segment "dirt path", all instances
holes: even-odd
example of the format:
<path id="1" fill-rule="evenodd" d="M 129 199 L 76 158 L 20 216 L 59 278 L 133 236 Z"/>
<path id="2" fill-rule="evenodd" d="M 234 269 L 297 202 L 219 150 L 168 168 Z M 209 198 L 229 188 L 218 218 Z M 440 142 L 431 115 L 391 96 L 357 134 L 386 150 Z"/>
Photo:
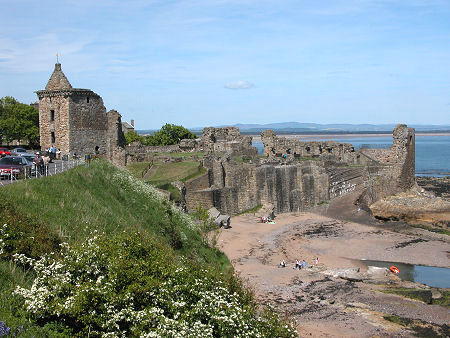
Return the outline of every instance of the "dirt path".
<path id="1" fill-rule="evenodd" d="M 299 336 L 309 335 L 320 337 L 410 336 L 411 332 L 398 325 L 385 320 L 383 316 L 387 314 L 416 319 L 441 325 L 448 323 L 450 317 L 447 309 L 436 305 L 430 305 L 375 291 L 383 286 L 330 277 L 323 274 L 323 270 L 334 268 L 365 268 L 360 259 L 383 260 L 445 267 L 449 267 L 449 243 L 433 238 L 418 241 L 416 236 L 394 232 L 370 225 L 332 218 L 312 213 L 292 213 L 279 215 L 276 219 L 276 224 L 260 224 L 254 216 L 239 216 L 232 219 L 232 228 L 222 231 L 218 244 L 231 260 L 236 270 L 255 292 L 258 299 L 262 302 L 270 302 L 296 320 Z M 305 259 L 310 267 L 301 271 L 293 269 L 296 259 Z M 276 268 L 282 258 L 287 262 L 287 268 Z M 349 213 L 357 213 L 356 208 L 348 207 Z M 314 264 L 314 257 L 319 257 L 319 265 Z M 397 278 L 392 275 L 392 282 L 397 282 Z M 355 215 L 363 220 L 364 215 Z M 333 210 L 334 205 L 327 210 Z"/>

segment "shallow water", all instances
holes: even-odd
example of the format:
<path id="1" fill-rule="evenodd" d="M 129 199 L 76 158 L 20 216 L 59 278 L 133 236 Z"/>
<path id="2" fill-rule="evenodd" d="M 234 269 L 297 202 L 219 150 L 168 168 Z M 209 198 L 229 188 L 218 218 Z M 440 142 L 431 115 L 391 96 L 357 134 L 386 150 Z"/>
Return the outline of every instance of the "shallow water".
<path id="1" fill-rule="evenodd" d="M 403 280 L 418 282 L 430 286 L 434 287 L 445 288 L 450 288 L 450 268 L 445 268 L 417 265 L 395 262 L 378 261 L 370 260 L 361 260 L 367 266 L 372 266 L 389 268 L 392 266 L 396 266 L 401 272 L 397 275 Z"/>

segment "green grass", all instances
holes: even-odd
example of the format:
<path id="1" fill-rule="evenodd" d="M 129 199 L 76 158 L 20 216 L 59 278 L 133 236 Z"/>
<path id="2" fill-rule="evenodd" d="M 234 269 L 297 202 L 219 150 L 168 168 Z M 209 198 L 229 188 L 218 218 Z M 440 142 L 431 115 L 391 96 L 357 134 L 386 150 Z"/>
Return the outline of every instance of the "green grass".
<path id="1" fill-rule="evenodd" d="M 262 204 L 260 204 L 254 207 L 243 211 L 235 215 L 237 216 L 245 214 L 250 214 L 258 212 L 262 207 Z"/>
<path id="2" fill-rule="evenodd" d="M 450 291 L 440 290 L 440 292 L 442 295 L 442 297 L 437 299 L 433 299 L 432 303 L 435 304 L 440 305 L 445 307 L 450 308 Z"/>
<path id="3" fill-rule="evenodd" d="M 95 160 L 89 168 L 80 166 L 55 176 L 39 179 L 23 181 L 0 188 L 0 225 L 7 224 L 6 253 L 0 256 L 0 319 L 12 328 L 13 336 L 28 337 L 66 337 L 73 336 L 61 318 L 52 317 L 48 320 L 40 320 L 23 311 L 23 300 L 11 293 L 19 285 L 30 288 L 33 272 L 25 272 L 21 268 L 9 263 L 9 255 L 14 252 L 25 253 L 38 257 L 51 251 L 57 252 L 60 241 L 67 241 L 73 246 L 79 246 L 86 241 L 92 231 L 98 230 L 107 234 L 107 238 L 120 235 L 126 237 L 137 229 L 143 237 L 156 238 L 159 244 L 159 256 L 152 256 L 153 261 L 163 257 L 173 257 L 172 261 L 177 261 L 182 256 L 192 264 L 192 268 L 203 274 L 207 272 L 213 280 L 222 280 L 230 291 L 230 295 L 236 290 L 241 290 L 242 285 L 232 274 L 232 267 L 227 257 L 217 249 L 209 246 L 198 229 L 187 215 L 174 208 L 172 204 L 155 194 L 153 189 L 140 180 L 132 177 L 128 171 L 123 171 L 102 160 Z M 253 311 L 254 307 L 251 295 L 246 291 L 242 291 L 247 311 Z M 142 247 L 133 245 L 129 252 L 141 253 Z M 283 323 L 276 324 L 273 318 L 275 331 L 282 332 Z M 134 266 L 132 261 L 122 261 L 125 266 Z M 137 271 L 145 279 L 148 274 L 146 271 Z M 197 166 L 191 166 L 199 172 L 198 163 L 194 162 Z M 165 267 L 162 260 L 155 263 Z"/>
<path id="4" fill-rule="evenodd" d="M 143 178 L 145 174 L 150 168 L 152 164 L 151 162 L 135 162 L 133 163 L 132 163 L 127 166 L 127 170 L 134 176 L 137 178 Z"/>
<path id="5" fill-rule="evenodd" d="M 306 161 L 316 161 L 320 159 L 317 157 L 308 156 L 304 156 L 302 157 L 294 157 L 294 160 L 297 161 L 301 162 Z"/>
<path id="6" fill-rule="evenodd" d="M 178 180 L 182 180 L 189 176 L 196 175 L 200 172 L 201 168 L 201 164 L 196 161 L 183 161 L 185 162 L 180 162 L 164 163 L 160 164 L 156 170 L 151 177 L 145 181 L 153 185 L 158 186 L 172 182 Z"/>
<path id="7" fill-rule="evenodd" d="M 165 153 L 161 152 L 163 153 L 156 153 L 153 155 L 158 156 L 163 156 L 175 158 L 182 158 L 189 159 L 195 156 L 196 156 L 199 158 L 203 158 L 205 154 L 204 152 L 189 152 L 171 153 Z"/>
<path id="8" fill-rule="evenodd" d="M 421 320 L 402 317 L 394 315 L 386 315 L 382 317 L 388 321 L 400 325 L 413 331 L 415 337 L 449 337 L 449 326 L 445 324 L 443 325 L 432 324 Z"/>
<path id="9" fill-rule="evenodd" d="M 132 189 L 129 184 L 121 184 L 117 177 L 128 177 L 129 173 L 121 171 L 104 160 L 99 160 L 92 163 L 89 168 L 81 166 L 55 176 L 34 180 L 21 181 L 11 185 L 5 186 L 0 189 L 0 224 L 13 223 L 21 233 L 21 226 L 29 221 L 34 224 L 33 229 L 43 229 L 35 232 L 46 234 L 50 233 L 64 241 L 75 242 L 84 240 L 87 234 L 94 230 L 104 231 L 110 233 L 130 228 L 137 229 L 165 238 L 167 242 L 176 247 L 180 236 L 186 237 L 183 247 L 178 248 L 181 253 L 189 255 L 194 252 L 199 254 L 198 258 L 207 262 L 221 260 L 220 265 L 230 265 L 226 256 L 204 245 L 200 232 L 191 228 L 176 218 L 170 211 L 170 203 L 162 203 Z M 48 252 L 53 247 L 52 239 L 42 237 L 41 243 L 48 243 Z M 27 237 L 35 237 L 34 233 Z M 26 216 L 26 221 L 20 220 Z"/>
<path id="10" fill-rule="evenodd" d="M 248 156 L 237 156 L 233 158 L 233 160 L 239 163 L 250 163 L 252 161 L 252 157 Z"/>
<path id="11" fill-rule="evenodd" d="M 170 200 L 176 202 L 180 201 L 181 197 L 181 194 L 179 190 L 171 184 L 170 183 L 167 183 L 157 186 L 157 188 L 171 192 L 170 193 Z"/>
<path id="12" fill-rule="evenodd" d="M 387 289 L 381 290 L 381 292 L 389 294 L 394 294 L 408 298 L 417 300 L 430 304 L 432 303 L 432 295 L 431 290 L 420 289 L 400 288 L 391 288 Z"/>
<path id="13" fill-rule="evenodd" d="M 187 176 L 180 180 L 183 182 L 185 182 L 191 179 L 202 175 L 206 173 L 208 171 L 203 167 L 201 167 L 198 171 L 191 174 Z"/>
<path id="14" fill-rule="evenodd" d="M 438 227 L 435 227 L 423 225 L 411 223 L 407 223 L 412 227 L 424 229 L 428 231 L 440 234 L 444 234 L 445 235 L 450 236 L 450 231 L 446 229 Z"/>

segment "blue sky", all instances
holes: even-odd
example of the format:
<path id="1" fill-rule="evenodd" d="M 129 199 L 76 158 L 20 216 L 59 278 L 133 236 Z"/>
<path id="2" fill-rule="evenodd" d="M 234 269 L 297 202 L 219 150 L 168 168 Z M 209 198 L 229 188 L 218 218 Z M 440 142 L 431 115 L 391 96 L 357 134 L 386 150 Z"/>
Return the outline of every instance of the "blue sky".
<path id="1" fill-rule="evenodd" d="M 203 0 L 164 0 L 74 0 L 58 1 L 0 0 L 0 96 L 12 96 L 25 103 L 36 101 L 35 91 L 44 88 L 53 70 L 58 51 L 63 70 L 73 87 L 91 89 L 102 96 L 107 109 L 116 109 L 122 114 L 123 120 L 135 119 L 137 129 L 158 128 L 166 122 L 192 127 L 241 123 L 267 123 L 292 121 L 322 123 L 375 123 L 450 124 L 450 0 L 340 0 L 331 1 L 309 0 Z"/>

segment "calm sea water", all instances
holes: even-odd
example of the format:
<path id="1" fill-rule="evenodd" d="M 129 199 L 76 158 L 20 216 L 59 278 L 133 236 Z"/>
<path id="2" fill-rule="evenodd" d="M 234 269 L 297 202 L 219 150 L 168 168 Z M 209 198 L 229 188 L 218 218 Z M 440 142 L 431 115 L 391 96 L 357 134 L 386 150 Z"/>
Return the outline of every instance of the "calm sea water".
<path id="1" fill-rule="evenodd" d="M 372 266 L 389 268 L 391 266 L 395 266 L 401 271 L 398 275 L 401 279 L 405 280 L 418 282 L 430 286 L 442 288 L 450 288 L 450 269 L 446 268 L 426 266 L 417 265 L 395 262 L 378 261 L 370 260 L 363 260 L 362 262 L 367 266 Z"/>
<path id="2" fill-rule="evenodd" d="M 416 135 L 416 175 L 419 176 L 437 176 L 435 177 L 450 175 L 450 135 L 442 136 L 426 136 Z M 323 139 L 306 139 L 301 141 L 306 141 L 333 140 L 339 142 L 350 143 L 357 149 L 361 147 L 386 148 L 390 147 L 392 144 L 392 137 L 367 137 L 333 138 L 327 137 L 325 134 Z M 262 142 L 253 142 L 253 145 L 258 148 L 259 153 L 263 153 L 263 146 Z"/>

